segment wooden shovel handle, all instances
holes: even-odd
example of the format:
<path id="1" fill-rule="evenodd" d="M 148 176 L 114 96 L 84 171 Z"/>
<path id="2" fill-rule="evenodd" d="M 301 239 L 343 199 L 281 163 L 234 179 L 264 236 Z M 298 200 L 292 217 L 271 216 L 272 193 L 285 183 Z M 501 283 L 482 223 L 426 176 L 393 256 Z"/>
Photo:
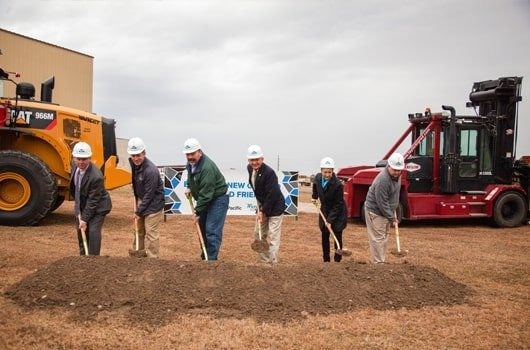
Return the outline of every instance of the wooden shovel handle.
<path id="1" fill-rule="evenodd" d="M 401 251 L 400 247 L 399 230 L 397 216 L 397 214 L 394 210 L 394 219 L 395 217 L 394 223 L 396 239 L 397 250 L 399 254 Z"/>
<path id="2" fill-rule="evenodd" d="M 196 226 L 197 232 L 202 251 L 203 251 L 203 253 L 205 261 L 208 261 L 208 257 L 204 241 L 202 234 L 201 227 L 200 229 L 200 225 L 197 221 Z M 192 198 L 191 195 L 188 198 L 192 212 L 195 216 L 195 211 Z"/>

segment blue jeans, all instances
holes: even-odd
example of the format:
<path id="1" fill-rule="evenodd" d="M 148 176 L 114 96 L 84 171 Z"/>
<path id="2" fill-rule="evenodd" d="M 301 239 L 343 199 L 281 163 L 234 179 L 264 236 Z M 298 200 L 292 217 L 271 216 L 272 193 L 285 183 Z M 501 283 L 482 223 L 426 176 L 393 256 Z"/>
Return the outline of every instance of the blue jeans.
<path id="1" fill-rule="evenodd" d="M 222 242 L 223 228 L 229 205 L 229 195 L 222 195 L 212 200 L 209 204 L 206 210 L 201 213 L 199 219 L 199 223 L 205 244 L 208 257 L 208 260 L 217 260 L 220 247 Z"/>

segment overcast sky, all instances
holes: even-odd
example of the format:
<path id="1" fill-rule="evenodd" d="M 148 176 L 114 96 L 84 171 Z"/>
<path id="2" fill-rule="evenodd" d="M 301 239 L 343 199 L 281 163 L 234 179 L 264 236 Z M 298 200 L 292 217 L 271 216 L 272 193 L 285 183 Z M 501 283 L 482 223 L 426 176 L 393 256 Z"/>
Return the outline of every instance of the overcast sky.
<path id="1" fill-rule="evenodd" d="M 325 156 L 334 157 L 337 168 L 355 164 L 375 164 L 408 126 L 407 113 L 422 112 L 427 105 L 437 112 L 445 104 L 454 106 L 458 114 L 473 114 L 465 106 L 473 82 L 508 76 L 523 76 L 523 100 L 519 106 L 519 155 L 530 154 L 530 58 L 530 0 L 468 0 L 427 1 L 423 0 L 339 1 L 282 0 L 246 1 L 225 0 L 213 1 L 43 1 L 1 0 L 0 27 L 27 36 L 94 56 L 94 112 L 117 120 L 117 137 L 139 136 L 146 141 L 148 156 L 159 165 L 181 164 L 186 161 L 181 151 L 184 140 L 192 136 L 199 139 L 205 152 L 223 169 L 246 167 L 246 148 L 251 144 L 261 144 L 265 154 L 265 161 L 275 169 L 279 161 L 281 170 L 299 170 L 305 174 L 318 172 L 320 159 Z"/>

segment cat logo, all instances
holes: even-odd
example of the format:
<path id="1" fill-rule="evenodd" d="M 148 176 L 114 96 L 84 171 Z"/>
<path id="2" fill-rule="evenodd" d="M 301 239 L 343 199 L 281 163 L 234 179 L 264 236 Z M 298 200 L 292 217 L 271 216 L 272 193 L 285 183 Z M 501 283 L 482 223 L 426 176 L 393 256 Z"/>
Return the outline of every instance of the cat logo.
<path id="1" fill-rule="evenodd" d="M 30 124 L 30 120 L 33 114 L 33 111 L 25 110 L 19 110 L 18 113 L 14 110 L 11 110 L 11 119 L 15 119 L 15 123 L 20 124 Z"/>

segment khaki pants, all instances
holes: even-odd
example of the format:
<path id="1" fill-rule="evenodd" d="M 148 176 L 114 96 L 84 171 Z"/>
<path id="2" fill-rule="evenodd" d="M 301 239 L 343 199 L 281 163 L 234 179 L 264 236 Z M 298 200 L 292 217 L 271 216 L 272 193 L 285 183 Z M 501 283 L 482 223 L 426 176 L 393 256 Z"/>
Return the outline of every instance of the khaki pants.
<path id="1" fill-rule="evenodd" d="M 376 264 L 385 262 L 385 254 L 386 246 L 388 239 L 388 232 L 390 225 L 390 223 L 388 219 L 382 216 L 377 215 L 365 209 L 365 219 L 367 228 L 369 244 L 370 247 L 371 261 Z"/>
<path id="2" fill-rule="evenodd" d="M 139 249 L 141 250 L 145 249 L 147 257 L 154 258 L 159 258 L 159 236 L 158 227 L 160 223 L 163 219 L 163 209 L 158 212 L 142 217 L 138 220 L 139 244 Z"/>
<path id="3" fill-rule="evenodd" d="M 259 253 L 261 262 L 270 263 L 277 263 L 279 259 L 279 253 L 281 234 L 281 226 L 283 218 L 283 215 L 270 217 L 263 215 L 263 219 L 261 223 L 262 237 L 269 241 L 269 252 Z M 256 223 L 254 235 L 257 240 L 259 236 L 258 229 L 258 223 Z"/>

